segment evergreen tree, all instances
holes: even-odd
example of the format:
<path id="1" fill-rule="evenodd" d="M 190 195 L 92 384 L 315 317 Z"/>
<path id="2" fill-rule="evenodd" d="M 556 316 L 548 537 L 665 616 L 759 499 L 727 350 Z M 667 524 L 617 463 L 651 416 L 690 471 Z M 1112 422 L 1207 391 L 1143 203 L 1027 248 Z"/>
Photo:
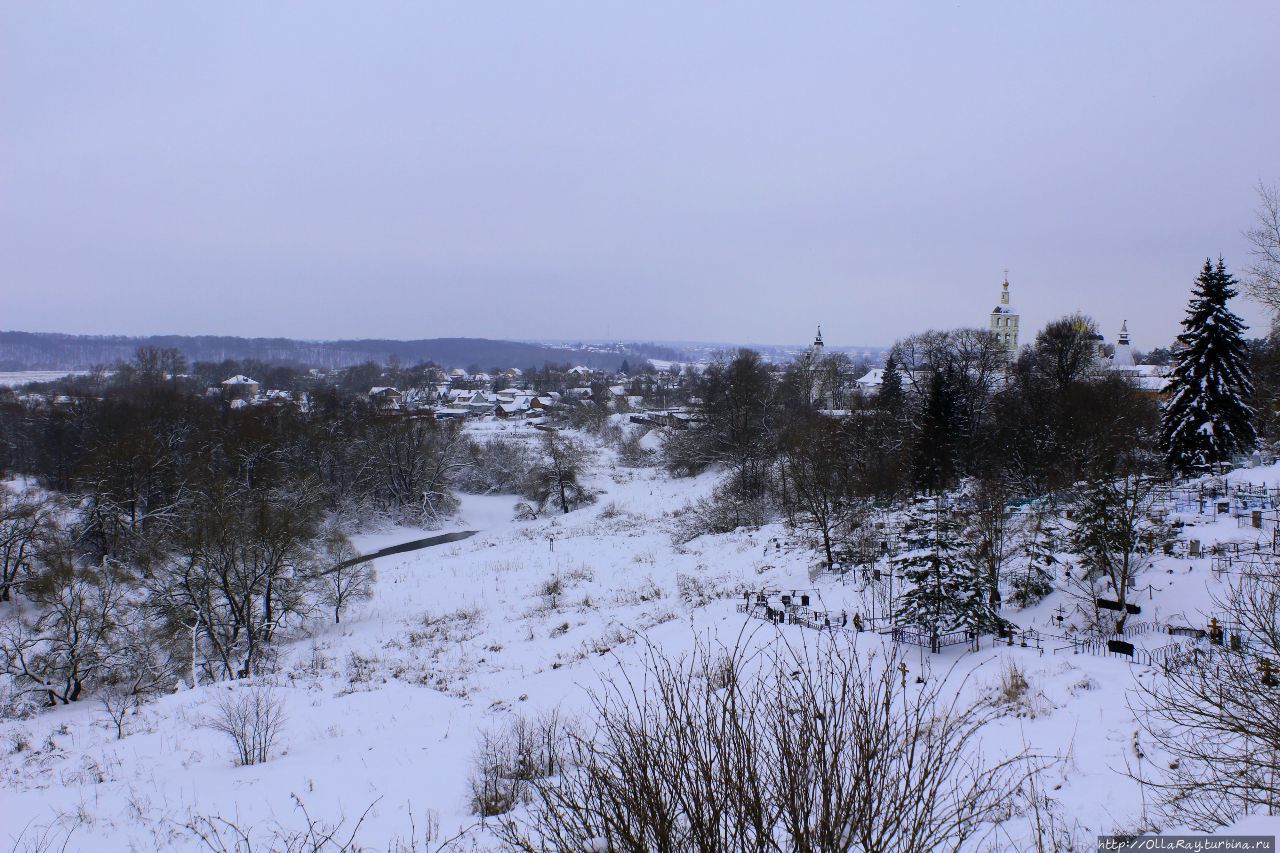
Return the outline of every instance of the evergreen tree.
<path id="1" fill-rule="evenodd" d="M 1237 293 L 1235 282 L 1220 257 L 1215 267 L 1207 258 L 1192 294 L 1182 331 L 1177 340 L 1181 346 L 1166 394 L 1167 400 L 1163 415 L 1163 440 L 1168 464 L 1173 471 L 1186 475 L 1202 472 L 1238 453 L 1252 450 L 1257 445 L 1252 409 L 1246 401 L 1253 391 L 1246 344 L 1242 334 L 1245 328 L 1239 317 L 1227 308 L 1227 301 Z"/>
<path id="2" fill-rule="evenodd" d="M 1093 600 L 1096 616 L 1097 580 L 1106 584 L 1103 590 L 1121 606 L 1114 617 L 1114 632 L 1122 632 L 1128 615 L 1126 608 L 1135 592 L 1138 577 L 1151 563 L 1151 546 L 1163 531 L 1151 515 L 1159 486 L 1152 478 L 1132 474 L 1115 478 L 1104 476 L 1092 478 L 1083 485 L 1076 503 L 1071 536 L 1071 550 L 1078 556 L 1079 580 L 1086 583 L 1076 591 Z"/>
<path id="3" fill-rule="evenodd" d="M 880 409 L 895 415 L 901 413 L 903 407 L 904 397 L 901 374 L 896 360 L 892 353 L 887 358 L 876 397 L 876 406 Z"/>
<path id="4" fill-rule="evenodd" d="M 956 425 L 955 376 L 951 367 L 932 372 L 927 398 L 922 414 L 915 456 L 915 478 L 917 486 L 927 492 L 940 492 L 952 485 L 955 479 L 955 433 Z"/>
<path id="5" fill-rule="evenodd" d="M 973 504 L 964 512 L 962 534 L 962 560 L 957 585 L 960 591 L 959 612 L 960 620 L 965 627 L 979 633 L 999 630 L 1007 621 L 1000 617 L 1002 581 L 1014 556 L 1016 531 L 1009 505 L 1013 492 L 1010 480 L 1003 472 L 990 472 L 970 482 L 967 490 Z"/>
<path id="6" fill-rule="evenodd" d="M 895 620 L 899 625 L 919 627 L 930 635 L 932 647 L 936 650 L 938 635 L 964 626 L 963 605 L 965 593 L 961 583 L 963 558 L 958 532 L 959 524 L 954 515 L 939 496 L 917 502 L 909 509 L 904 530 L 904 539 L 907 550 L 894 563 L 895 568 L 903 571 L 907 585 L 895 603 Z"/>
<path id="7" fill-rule="evenodd" d="M 1026 547 L 1026 563 L 1021 571 L 1014 572 L 1010 578 L 1011 599 L 1016 606 L 1026 608 L 1034 605 L 1053 592 L 1057 568 L 1061 561 L 1058 555 L 1059 545 L 1055 519 L 1051 507 L 1034 512 L 1028 520 L 1025 537 Z"/>

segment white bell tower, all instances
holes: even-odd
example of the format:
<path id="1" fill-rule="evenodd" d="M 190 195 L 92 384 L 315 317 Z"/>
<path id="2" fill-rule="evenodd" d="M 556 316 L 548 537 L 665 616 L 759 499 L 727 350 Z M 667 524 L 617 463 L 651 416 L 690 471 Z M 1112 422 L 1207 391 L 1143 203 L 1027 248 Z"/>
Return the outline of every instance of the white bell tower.
<path id="1" fill-rule="evenodd" d="M 1004 349 L 1010 353 L 1016 352 L 1018 345 L 1018 334 L 1019 314 L 1013 309 L 1010 299 L 1010 288 L 1006 270 L 1001 293 L 1000 302 L 992 311 L 990 317 L 990 330 Z"/>

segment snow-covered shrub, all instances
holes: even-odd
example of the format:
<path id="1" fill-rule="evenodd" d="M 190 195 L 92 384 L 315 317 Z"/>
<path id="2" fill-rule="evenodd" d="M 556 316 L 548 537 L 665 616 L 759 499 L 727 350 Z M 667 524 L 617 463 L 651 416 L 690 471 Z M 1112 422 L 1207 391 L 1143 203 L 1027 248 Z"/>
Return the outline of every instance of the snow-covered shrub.
<path id="1" fill-rule="evenodd" d="M 677 592 L 680 599 L 691 607 L 700 607 L 712 601 L 724 598 L 738 598 L 747 590 L 747 586 L 741 582 L 719 577 L 707 577 L 679 573 L 676 578 Z"/>
<path id="2" fill-rule="evenodd" d="M 319 679 L 321 675 L 327 671 L 333 659 L 324 653 L 322 644 L 313 641 L 309 649 L 307 656 L 302 659 L 298 665 L 298 669 L 301 674 L 312 679 Z"/>
<path id="3" fill-rule="evenodd" d="M 727 533 L 742 527 L 758 527 L 766 523 L 768 508 L 765 498 L 744 496 L 739 489 L 721 488 L 714 494 L 687 505 L 677 515 L 674 540 L 680 545 L 700 536 Z"/>
<path id="4" fill-rule="evenodd" d="M 664 466 L 669 472 L 678 477 L 695 476 L 710 468 L 710 462 L 705 453 L 704 442 L 695 429 L 667 430 L 662 444 L 661 459 Z"/>
<path id="5" fill-rule="evenodd" d="M 1004 598 L 1011 604 L 1021 609 L 1033 607 L 1055 590 L 1051 576 L 1031 565 L 1025 570 L 1016 570 L 1008 576 L 1008 593 Z"/>
<path id="6" fill-rule="evenodd" d="M 1078 696 L 1082 693 L 1098 689 L 1099 685 L 1097 681 L 1086 675 L 1068 687 L 1068 691 L 1073 696 Z"/>
<path id="7" fill-rule="evenodd" d="M 31 746 L 30 731 L 20 727 L 16 727 L 9 730 L 7 734 L 7 745 L 9 754 L 18 754 L 30 750 Z"/>
<path id="8" fill-rule="evenodd" d="M 999 680 L 993 692 L 992 704 L 1003 713 L 1018 717 L 1034 718 L 1049 713 L 1053 707 L 1041 691 L 1031 681 L 1022 667 L 1013 658 L 1007 658 L 1001 671 Z"/>
<path id="9" fill-rule="evenodd" d="M 447 643 L 454 644 L 468 642 L 479 635 L 479 626 L 483 619 L 483 612 L 477 607 L 463 608 L 438 616 L 427 613 L 421 617 L 420 628 L 409 632 L 408 638 L 411 644 L 415 646 Z"/>
<path id="10" fill-rule="evenodd" d="M 116 683 L 104 687 L 99 693 L 98 697 L 110 726 L 114 729 L 117 739 L 123 739 L 125 735 L 126 721 L 131 712 L 136 712 L 142 703 L 142 697 L 129 691 L 124 685 Z"/>
<path id="11" fill-rule="evenodd" d="M 658 600 L 665 597 L 665 593 L 649 575 L 642 579 L 638 585 L 632 588 L 619 590 L 613 597 L 613 603 L 623 606 L 635 605 Z"/>
<path id="12" fill-rule="evenodd" d="M 214 711 L 205 719 L 205 726 L 226 735 L 233 745 L 235 762 L 239 766 L 250 766 L 267 761 L 282 732 L 286 720 L 284 700 L 272 683 L 263 678 L 250 683 L 229 687 L 219 696 Z"/>
<path id="13" fill-rule="evenodd" d="M 942 677 L 907 691 L 901 688 L 897 655 L 871 661 L 833 640 L 815 650 L 777 649 L 762 656 L 754 649 L 721 650 L 702 646 L 675 660 L 649 645 L 643 673 L 621 670 L 594 695 L 592 728 L 568 731 L 563 739 L 564 760 L 558 774 L 529 781 L 531 809 L 500 818 L 495 829 L 506 850 L 737 850 L 754 849 L 887 850 L 985 849 L 1015 792 L 1043 767 L 1024 752 L 985 752 L 983 728 L 999 714 L 987 703 L 962 704 L 947 698 Z M 767 814 L 766 821 L 732 818 Z"/>
<path id="14" fill-rule="evenodd" d="M 655 462 L 656 454 L 645 446 L 643 440 L 647 431 L 637 429 L 623 434 L 617 443 L 618 460 L 623 466 L 635 468 L 645 467 Z"/>
<path id="15" fill-rule="evenodd" d="M 574 655 L 574 659 L 581 660 L 593 655 L 598 656 L 606 655 L 615 648 L 630 642 L 634 633 L 618 626 L 612 626 L 602 634 L 586 641 L 581 644 Z"/>
<path id="16" fill-rule="evenodd" d="M 482 733 L 468 780 L 472 812 L 482 817 L 490 817 L 507 813 L 517 805 L 528 801 L 531 781 L 554 775 L 561 767 L 560 753 L 564 727 L 558 712 L 552 711 L 533 719 L 518 715 L 503 727 Z"/>
<path id="17" fill-rule="evenodd" d="M 346 662 L 346 678 L 351 685 L 371 683 L 378 668 L 379 660 L 376 656 L 367 656 L 353 650 L 348 655 Z"/>
<path id="18" fill-rule="evenodd" d="M 591 582 L 594 578 L 594 573 L 591 568 L 584 564 L 566 570 L 560 575 L 563 579 L 571 584 L 581 582 Z"/>
<path id="19" fill-rule="evenodd" d="M 456 484 L 460 491 L 478 494 L 519 494 L 535 460 L 527 442 L 496 436 L 486 440 L 483 444 L 472 442 L 469 448 L 469 464 L 456 475 Z"/>
<path id="20" fill-rule="evenodd" d="M 998 700 L 1006 704 L 1019 703 L 1031 688 L 1024 672 L 1013 659 L 1008 659 L 1001 673 L 1000 680 Z"/>

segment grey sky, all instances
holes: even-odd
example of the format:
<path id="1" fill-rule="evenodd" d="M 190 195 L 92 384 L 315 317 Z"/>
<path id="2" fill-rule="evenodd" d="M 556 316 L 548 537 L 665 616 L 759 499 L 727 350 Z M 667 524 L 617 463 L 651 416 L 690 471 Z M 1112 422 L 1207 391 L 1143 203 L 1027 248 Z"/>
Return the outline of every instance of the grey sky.
<path id="1" fill-rule="evenodd" d="M 1006 266 L 1028 331 L 1069 310 L 1090 312 L 1110 338 L 1126 317 L 1140 348 L 1167 342 L 1176 333 L 1190 285 L 1207 253 L 1242 269 L 1257 180 L 1280 181 L 1280 3 L 1263 2 L 747 3 L 368 2 L 66 3 L 20 1 L 0 4 L 0 328 L 73 332 L 274 334 L 308 338 L 470 336 L 803 341 L 819 320 L 832 344 L 881 344 L 926 327 L 984 324 Z M 1261 328 L 1262 313 L 1240 301 L 1245 317 Z"/>

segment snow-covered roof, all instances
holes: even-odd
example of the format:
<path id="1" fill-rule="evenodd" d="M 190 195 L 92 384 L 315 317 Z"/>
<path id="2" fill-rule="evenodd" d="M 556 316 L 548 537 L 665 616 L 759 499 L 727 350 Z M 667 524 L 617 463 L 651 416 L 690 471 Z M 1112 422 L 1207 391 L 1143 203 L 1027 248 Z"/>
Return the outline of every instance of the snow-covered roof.
<path id="1" fill-rule="evenodd" d="M 255 380 L 242 375 L 236 375 L 227 379 L 222 382 L 223 385 L 244 385 L 251 384 L 255 385 L 260 384 Z"/>
<path id="2" fill-rule="evenodd" d="M 1170 380 L 1164 373 L 1162 368 L 1154 365 L 1140 365 L 1128 367 L 1119 366 L 1113 364 L 1110 369 L 1123 376 L 1140 390 L 1151 392 L 1162 392 L 1167 386 Z"/>
<path id="3" fill-rule="evenodd" d="M 856 384 L 862 387 L 877 387 L 882 383 L 884 372 L 884 368 L 872 368 L 864 376 L 856 380 Z"/>

